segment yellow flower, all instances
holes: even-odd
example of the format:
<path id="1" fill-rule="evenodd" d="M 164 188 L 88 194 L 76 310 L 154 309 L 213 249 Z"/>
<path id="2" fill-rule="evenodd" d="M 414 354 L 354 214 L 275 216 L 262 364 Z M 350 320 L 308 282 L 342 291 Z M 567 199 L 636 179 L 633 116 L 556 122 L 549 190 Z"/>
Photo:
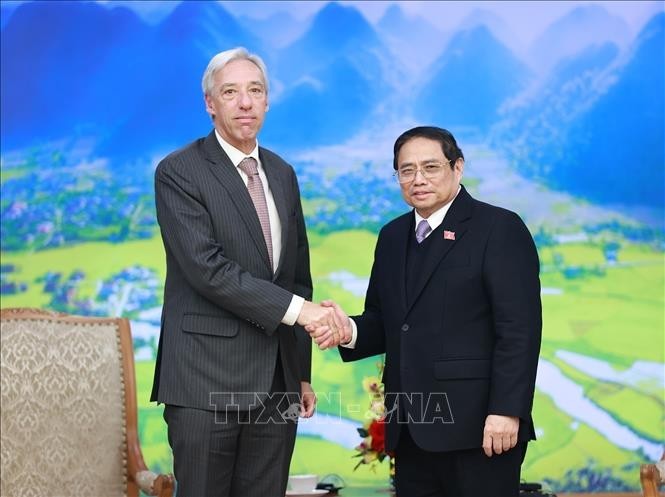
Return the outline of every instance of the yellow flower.
<path id="1" fill-rule="evenodd" d="M 377 376 L 373 376 L 363 378 L 363 388 L 365 391 L 375 395 L 381 393 L 382 386 L 381 381 Z"/>
<path id="2" fill-rule="evenodd" d="M 386 412 L 384 401 L 384 386 L 381 382 L 380 377 L 383 370 L 383 364 L 377 364 L 379 371 L 378 376 L 372 376 L 364 378 L 362 384 L 363 390 L 369 394 L 370 405 L 365 414 L 366 421 L 363 427 L 356 429 L 362 438 L 361 443 L 355 447 L 356 456 L 359 460 L 353 470 L 364 464 L 369 466 L 370 470 L 376 471 L 376 466 L 382 462 L 386 457 L 391 458 L 393 456 L 385 451 L 385 424 L 383 420 Z"/>
<path id="3" fill-rule="evenodd" d="M 368 452 L 364 454 L 363 459 L 363 463 L 365 464 L 369 464 L 378 459 L 378 456 L 376 452 Z"/>
<path id="4" fill-rule="evenodd" d="M 370 414 L 373 419 L 378 419 L 384 416 L 385 412 L 385 405 L 383 399 L 372 400 L 368 414 Z"/>

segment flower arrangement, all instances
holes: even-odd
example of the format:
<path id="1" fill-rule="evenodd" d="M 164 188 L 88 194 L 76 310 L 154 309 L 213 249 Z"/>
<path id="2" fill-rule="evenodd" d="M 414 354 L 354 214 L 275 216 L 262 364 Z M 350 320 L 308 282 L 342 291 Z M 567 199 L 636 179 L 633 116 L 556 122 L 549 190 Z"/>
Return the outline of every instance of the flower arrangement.
<path id="1" fill-rule="evenodd" d="M 383 369 L 383 363 L 377 364 L 379 372 L 378 376 L 365 377 L 363 380 L 363 390 L 369 394 L 370 398 L 370 406 L 365 415 L 367 420 L 363 427 L 357 429 L 359 434 L 363 439 L 355 449 L 357 453 L 354 457 L 359 457 L 360 459 L 353 470 L 364 464 L 369 465 L 372 471 L 376 471 L 376 465 L 382 462 L 387 457 L 392 459 L 392 454 L 385 450 L 385 420 L 384 387 L 380 379 Z M 393 466 L 391 463 L 391 478 L 392 476 Z"/>

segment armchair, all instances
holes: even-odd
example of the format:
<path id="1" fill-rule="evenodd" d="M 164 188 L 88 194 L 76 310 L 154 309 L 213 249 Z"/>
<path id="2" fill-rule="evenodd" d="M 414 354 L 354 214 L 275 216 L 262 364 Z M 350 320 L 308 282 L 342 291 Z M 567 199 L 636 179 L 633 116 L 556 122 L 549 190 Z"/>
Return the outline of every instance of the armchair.
<path id="1" fill-rule="evenodd" d="M 665 484 L 665 451 L 660 461 L 654 464 L 642 464 L 640 468 L 640 480 L 642 488 L 643 497 L 658 497 L 662 494 L 659 493 L 659 487 Z"/>
<path id="2" fill-rule="evenodd" d="M 137 497 L 140 489 L 147 494 L 162 497 L 172 497 L 174 482 L 172 475 L 158 475 L 149 471 L 144 463 L 138 439 L 136 393 L 133 352 L 128 319 L 80 317 L 34 309 L 1 309 L 0 314 L 0 373 L 1 388 L 0 429 L 1 451 L 0 494 L 7 497 L 116 497 Z"/>

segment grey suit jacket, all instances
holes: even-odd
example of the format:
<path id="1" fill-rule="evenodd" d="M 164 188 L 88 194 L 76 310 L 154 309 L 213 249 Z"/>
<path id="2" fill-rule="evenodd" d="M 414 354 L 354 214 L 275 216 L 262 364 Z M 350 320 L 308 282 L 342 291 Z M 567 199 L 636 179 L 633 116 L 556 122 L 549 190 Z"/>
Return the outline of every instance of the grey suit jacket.
<path id="1" fill-rule="evenodd" d="M 300 381 L 310 381 L 311 359 L 311 340 L 303 329 L 280 324 L 294 294 L 311 300 L 312 291 L 307 238 L 296 175 L 292 167 L 271 151 L 260 147 L 259 153 L 280 218 L 282 233 L 282 248 L 277 270 L 273 276 L 259 220 L 245 184 L 218 142 L 213 129 L 210 134 L 171 154 L 161 161 L 155 172 L 156 210 L 166 254 L 167 270 L 159 345 L 151 400 L 174 405 L 211 410 L 228 403 L 249 409 L 270 392 L 278 351 L 281 355 L 287 391 L 300 392 Z"/>

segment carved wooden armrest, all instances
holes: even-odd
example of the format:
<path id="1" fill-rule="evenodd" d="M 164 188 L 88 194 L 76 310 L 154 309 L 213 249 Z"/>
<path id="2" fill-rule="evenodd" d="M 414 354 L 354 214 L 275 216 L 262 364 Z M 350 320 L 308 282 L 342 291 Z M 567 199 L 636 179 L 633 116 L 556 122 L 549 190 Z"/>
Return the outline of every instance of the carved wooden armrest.
<path id="1" fill-rule="evenodd" d="M 655 463 L 656 469 L 658 470 L 660 477 L 660 483 L 663 484 L 665 483 L 665 459 L 661 459 L 659 462 Z"/>
<path id="2" fill-rule="evenodd" d="M 136 472 L 134 479 L 139 488 L 148 495 L 153 496 L 162 495 L 163 490 L 168 488 L 172 490 L 174 486 L 174 479 L 172 475 L 157 474 L 148 470 L 145 470 Z"/>
<path id="3" fill-rule="evenodd" d="M 642 464 L 640 468 L 640 479 L 643 491 L 643 495 L 646 497 L 659 497 L 658 488 L 665 483 L 665 460 L 662 460 L 654 464 Z"/>

